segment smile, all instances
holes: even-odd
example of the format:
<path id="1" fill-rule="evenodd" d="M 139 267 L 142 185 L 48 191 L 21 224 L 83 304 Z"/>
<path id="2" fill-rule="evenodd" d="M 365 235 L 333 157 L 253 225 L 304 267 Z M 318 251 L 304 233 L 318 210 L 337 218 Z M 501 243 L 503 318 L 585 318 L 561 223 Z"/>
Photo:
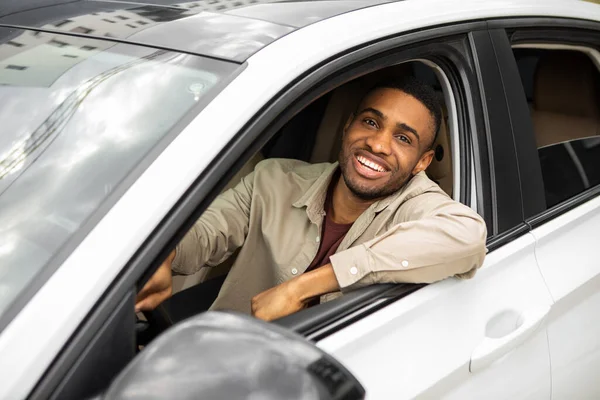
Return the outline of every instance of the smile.
<path id="1" fill-rule="evenodd" d="M 356 158 L 359 163 L 364 166 L 378 172 L 387 172 L 387 169 L 380 165 L 362 156 L 358 155 L 357 154 Z"/>
<path id="2" fill-rule="evenodd" d="M 379 163 L 370 158 L 367 154 L 356 154 L 353 159 L 354 170 L 363 178 L 370 180 L 377 180 L 385 177 L 390 173 L 390 169 L 386 166 Z"/>

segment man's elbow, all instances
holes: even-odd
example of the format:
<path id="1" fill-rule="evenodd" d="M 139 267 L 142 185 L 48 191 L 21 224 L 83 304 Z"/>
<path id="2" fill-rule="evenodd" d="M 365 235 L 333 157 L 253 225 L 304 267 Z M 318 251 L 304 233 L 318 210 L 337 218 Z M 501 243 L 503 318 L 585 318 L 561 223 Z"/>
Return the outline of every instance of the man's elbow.
<path id="1" fill-rule="evenodd" d="M 461 264 L 461 269 L 454 275 L 457 277 L 463 279 L 468 279 L 473 277 L 478 269 L 482 266 L 487 252 L 486 244 L 487 234 L 487 230 L 484 222 L 481 219 L 481 223 L 477 223 L 473 229 L 470 229 L 468 237 L 466 241 L 468 244 L 465 252 L 466 256 Z"/>
<path id="2" fill-rule="evenodd" d="M 461 219 L 461 228 L 456 233 L 454 237 L 456 241 L 457 251 L 456 256 L 456 261 L 451 263 L 452 269 L 450 276 L 454 276 L 464 279 L 472 278 L 476 272 L 483 264 L 487 251 L 486 245 L 487 235 L 487 228 L 483 219 L 478 214 L 472 213 L 475 215 L 463 216 Z"/>
<path id="3" fill-rule="evenodd" d="M 470 253 L 483 252 L 484 255 L 486 250 L 485 248 L 487 236 L 487 228 L 484 220 L 476 213 L 472 212 L 472 215 L 464 215 L 460 217 L 460 227 L 455 234 L 455 238 L 464 246 L 466 251 Z"/>

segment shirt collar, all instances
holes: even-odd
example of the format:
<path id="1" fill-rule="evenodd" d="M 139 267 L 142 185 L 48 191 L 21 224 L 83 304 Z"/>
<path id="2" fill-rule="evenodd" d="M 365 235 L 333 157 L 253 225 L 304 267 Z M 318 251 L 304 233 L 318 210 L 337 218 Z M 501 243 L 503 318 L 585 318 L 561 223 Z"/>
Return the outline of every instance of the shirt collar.
<path id="1" fill-rule="evenodd" d="M 324 207 L 328 188 L 332 178 L 339 165 L 337 161 L 325 169 L 310 188 L 297 200 L 292 205 L 297 208 L 307 207 L 306 211 L 309 218 L 313 223 L 320 221 L 325 214 Z M 372 204 L 368 210 L 372 210 L 375 214 L 384 210 L 393 202 L 401 196 L 406 196 L 406 200 L 424 192 L 429 188 L 431 181 L 427 178 L 426 173 L 422 171 L 409 180 L 403 187 L 393 194 Z"/>
<path id="2" fill-rule="evenodd" d="M 373 204 L 374 211 L 377 213 L 384 210 L 392 203 L 401 197 L 403 197 L 402 203 L 403 202 L 423 193 L 435 186 L 435 183 L 430 180 L 425 172 L 421 171 L 410 179 L 403 187 L 393 194 Z"/>
<path id="3" fill-rule="evenodd" d="M 307 207 L 306 211 L 309 218 L 313 223 L 317 223 L 325 214 L 324 206 L 328 188 L 332 178 L 338 167 L 338 162 L 335 162 L 325 169 L 317 179 L 305 193 L 297 200 L 292 205 L 297 208 Z"/>

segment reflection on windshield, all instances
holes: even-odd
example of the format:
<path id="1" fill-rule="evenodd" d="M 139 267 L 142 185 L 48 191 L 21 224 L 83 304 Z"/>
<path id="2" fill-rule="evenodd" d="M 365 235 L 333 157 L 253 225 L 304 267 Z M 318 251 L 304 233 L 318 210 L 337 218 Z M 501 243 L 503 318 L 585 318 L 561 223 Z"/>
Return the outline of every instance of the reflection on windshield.
<path id="1" fill-rule="evenodd" d="M 149 151 L 200 98 L 226 74 L 231 73 L 236 65 L 167 51 L 101 41 L 40 33 L 36 35 L 39 44 L 7 52 L 0 46 L 0 192 L 0 315 L 18 294 L 65 243 L 74 236 L 82 225 Z M 61 55 L 81 51 L 83 45 L 95 50 L 64 62 Z M 33 32 L 23 32 L 17 39 L 29 35 Z M 66 43 L 57 48 L 53 41 Z"/>
<path id="2" fill-rule="evenodd" d="M 260 17 L 246 18 L 231 13 L 247 6 L 271 2 L 272 0 L 208 0 L 192 2 L 162 1 L 163 6 L 148 5 L 132 2 L 86 2 L 85 7 L 70 2 L 53 4 L 46 7 L 27 8 L 0 16 L 0 22 L 12 25 L 32 26 L 48 30 L 101 37 L 124 39 L 136 43 L 140 43 L 192 53 L 208 55 L 242 62 L 255 52 L 276 39 L 294 30 L 294 28 L 271 22 Z M 36 33 L 8 42 L 15 47 L 27 46 L 36 42 Z M 61 48 L 67 45 L 60 37 L 51 43 L 56 47 Z M 67 53 L 63 56 L 77 58 L 77 53 Z M 50 15 L 58 15 L 54 20 Z M 78 50 L 94 50 L 88 48 Z"/>

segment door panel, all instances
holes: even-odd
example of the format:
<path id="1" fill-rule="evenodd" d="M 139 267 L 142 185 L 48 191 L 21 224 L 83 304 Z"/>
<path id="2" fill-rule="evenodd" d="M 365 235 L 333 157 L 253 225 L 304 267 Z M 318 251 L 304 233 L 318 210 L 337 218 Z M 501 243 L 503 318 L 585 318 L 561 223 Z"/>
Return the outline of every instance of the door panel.
<path id="1" fill-rule="evenodd" d="M 482 371 L 474 380 L 465 374 L 461 378 L 463 383 L 455 386 L 448 391 L 438 391 L 439 395 L 426 396 L 430 398 L 441 398 L 461 400 L 472 399 L 551 399 L 551 388 L 548 381 L 551 372 L 548 354 L 548 344 L 546 331 L 542 328 L 537 330 L 534 335 L 516 351 L 512 352 L 487 369 Z M 546 354 L 546 360 L 542 362 L 541 357 Z"/>
<path id="2" fill-rule="evenodd" d="M 518 345 L 475 373 L 470 372 L 471 357 L 476 348 L 489 336 L 500 338 L 511 333 L 523 323 L 522 316 L 529 310 L 548 308 L 552 305 L 552 300 L 542 278 L 534 256 L 534 237 L 530 234 L 525 234 L 488 255 L 482 268 L 473 279 L 464 281 L 455 279 L 443 281 L 429 286 L 379 311 L 320 342 L 319 346 L 331 353 L 353 372 L 366 388 L 368 399 L 391 398 L 457 398 L 466 399 L 492 398 L 549 399 L 551 390 L 550 365 L 544 320 Z"/>
<path id="3" fill-rule="evenodd" d="M 537 238 L 536 255 L 543 276 L 556 303 L 548 318 L 548 336 L 552 365 L 553 389 L 553 399 L 600 399 L 600 381 L 597 374 L 600 369 L 600 260 L 597 255 L 600 242 L 600 196 L 573 210 L 535 229 L 532 234 Z"/>
<path id="4" fill-rule="evenodd" d="M 597 248 L 600 244 L 600 196 L 548 222 L 532 231 L 537 240 L 536 255 L 545 280 L 554 299 L 557 302 L 574 291 L 587 282 L 600 274 L 600 261 Z"/>

